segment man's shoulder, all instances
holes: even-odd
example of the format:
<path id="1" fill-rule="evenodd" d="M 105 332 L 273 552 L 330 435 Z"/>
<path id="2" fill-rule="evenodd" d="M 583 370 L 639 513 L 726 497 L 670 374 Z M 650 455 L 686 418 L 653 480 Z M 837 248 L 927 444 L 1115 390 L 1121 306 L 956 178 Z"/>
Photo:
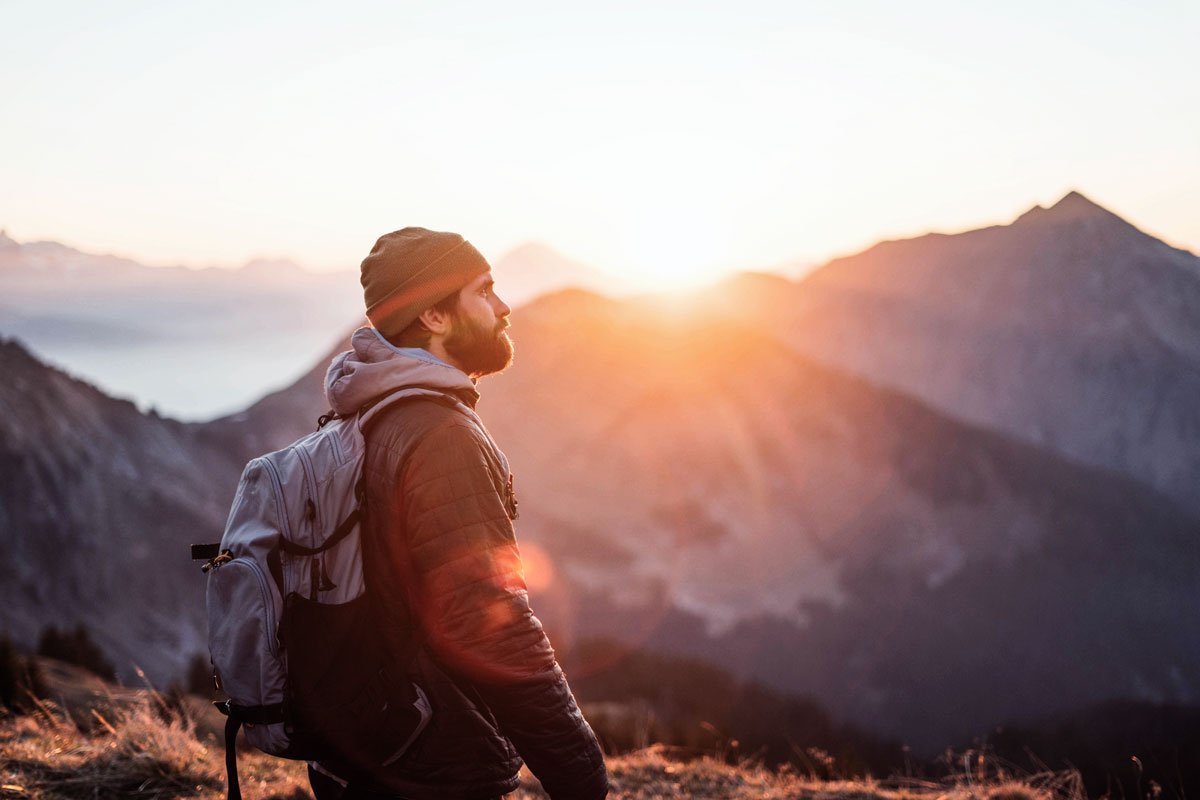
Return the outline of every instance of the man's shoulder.
<path id="1" fill-rule="evenodd" d="M 452 398 L 441 398 L 427 395 L 405 398 L 395 402 L 380 411 L 372 418 L 365 433 L 368 447 L 381 446 L 393 450 L 407 451 L 424 439 L 430 436 L 476 439 L 475 432 Z"/>
<path id="2" fill-rule="evenodd" d="M 375 414 L 370 421 L 366 433 L 368 439 L 381 435 L 404 433 L 418 435 L 451 424 L 461 414 L 455 409 L 453 399 L 427 395 L 420 395 L 395 400 Z"/>

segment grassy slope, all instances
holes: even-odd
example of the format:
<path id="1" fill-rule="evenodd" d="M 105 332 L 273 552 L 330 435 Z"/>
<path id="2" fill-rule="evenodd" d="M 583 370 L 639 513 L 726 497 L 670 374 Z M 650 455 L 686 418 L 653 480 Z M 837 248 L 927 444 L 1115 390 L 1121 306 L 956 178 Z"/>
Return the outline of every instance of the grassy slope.
<path id="1" fill-rule="evenodd" d="M 125 691 L 119 695 L 96 693 L 91 704 L 68 701 L 69 710 L 52 701 L 43 701 L 26 717 L 0 717 L 0 798 L 27 798 L 33 800 L 135 798 L 154 800 L 183 797 L 217 800 L 224 797 L 223 748 L 202 712 L 172 710 L 157 693 Z M 964 800 L 1023 800 L 1082 797 L 1076 775 L 1048 774 L 1012 780 L 988 765 L 974 762 L 950 781 L 889 780 L 824 781 L 785 770 L 775 772 L 747 762 L 732 766 L 711 756 L 682 760 L 668 748 L 657 746 L 609 759 L 613 800 L 649 800 L 653 798 L 820 798 Z M 301 800 L 309 797 L 303 765 L 246 751 L 238 759 L 246 799 Z M 522 788 L 509 797 L 515 800 L 545 798 L 536 781 L 524 770 Z"/>

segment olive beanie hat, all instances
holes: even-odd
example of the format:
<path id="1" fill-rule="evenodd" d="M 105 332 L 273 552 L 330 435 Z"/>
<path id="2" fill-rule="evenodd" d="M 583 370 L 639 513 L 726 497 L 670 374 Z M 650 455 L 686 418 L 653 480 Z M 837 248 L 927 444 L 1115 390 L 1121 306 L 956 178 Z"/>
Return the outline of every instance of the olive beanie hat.
<path id="1" fill-rule="evenodd" d="M 397 336 L 426 309 L 459 290 L 472 280 L 490 269 L 488 262 L 470 243 L 456 233 L 430 231 L 419 227 L 408 227 L 380 237 L 370 253 L 361 263 L 361 278 L 367 315 L 374 327 L 385 337 Z"/>

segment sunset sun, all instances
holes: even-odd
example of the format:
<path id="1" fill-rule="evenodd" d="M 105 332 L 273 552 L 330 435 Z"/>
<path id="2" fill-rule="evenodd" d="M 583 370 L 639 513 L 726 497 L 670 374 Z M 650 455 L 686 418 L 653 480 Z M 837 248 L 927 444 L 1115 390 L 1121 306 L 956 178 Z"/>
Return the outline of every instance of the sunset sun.
<path id="1" fill-rule="evenodd" d="M 666 292 L 692 289 L 709 284 L 735 269 L 728 265 L 728 239 L 715 214 L 705 213 L 698 209 L 677 207 L 647 214 L 634 221 L 620 239 L 624 268 L 619 275 L 628 282 L 629 288 L 643 291 Z"/>

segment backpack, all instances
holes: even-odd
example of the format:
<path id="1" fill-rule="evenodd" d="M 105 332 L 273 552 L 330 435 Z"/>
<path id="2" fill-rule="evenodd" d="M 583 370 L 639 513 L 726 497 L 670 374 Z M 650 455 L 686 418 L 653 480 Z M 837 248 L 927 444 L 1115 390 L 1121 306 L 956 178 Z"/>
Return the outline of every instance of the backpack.
<path id="1" fill-rule="evenodd" d="M 229 799 L 240 800 L 235 743 L 238 730 L 244 724 L 247 741 L 265 753 L 287 759 L 335 763 L 341 776 L 351 780 L 399 760 L 428 724 L 433 710 L 421 687 L 388 672 L 405 667 L 385 660 L 378 631 L 373 630 L 362 566 L 364 426 L 382 409 L 411 397 L 446 397 L 430 389 L 411 387 L 393 393 L 351 417 L 322 416 L 316 430 L 285 448 L 251 459 L 242 473 L 220 544 L 192 545 L 192 559 L 205 560 L 208 637 L 215 682 L 230 698 L 214 704 L 226 715 L 225 740 Z"/>

